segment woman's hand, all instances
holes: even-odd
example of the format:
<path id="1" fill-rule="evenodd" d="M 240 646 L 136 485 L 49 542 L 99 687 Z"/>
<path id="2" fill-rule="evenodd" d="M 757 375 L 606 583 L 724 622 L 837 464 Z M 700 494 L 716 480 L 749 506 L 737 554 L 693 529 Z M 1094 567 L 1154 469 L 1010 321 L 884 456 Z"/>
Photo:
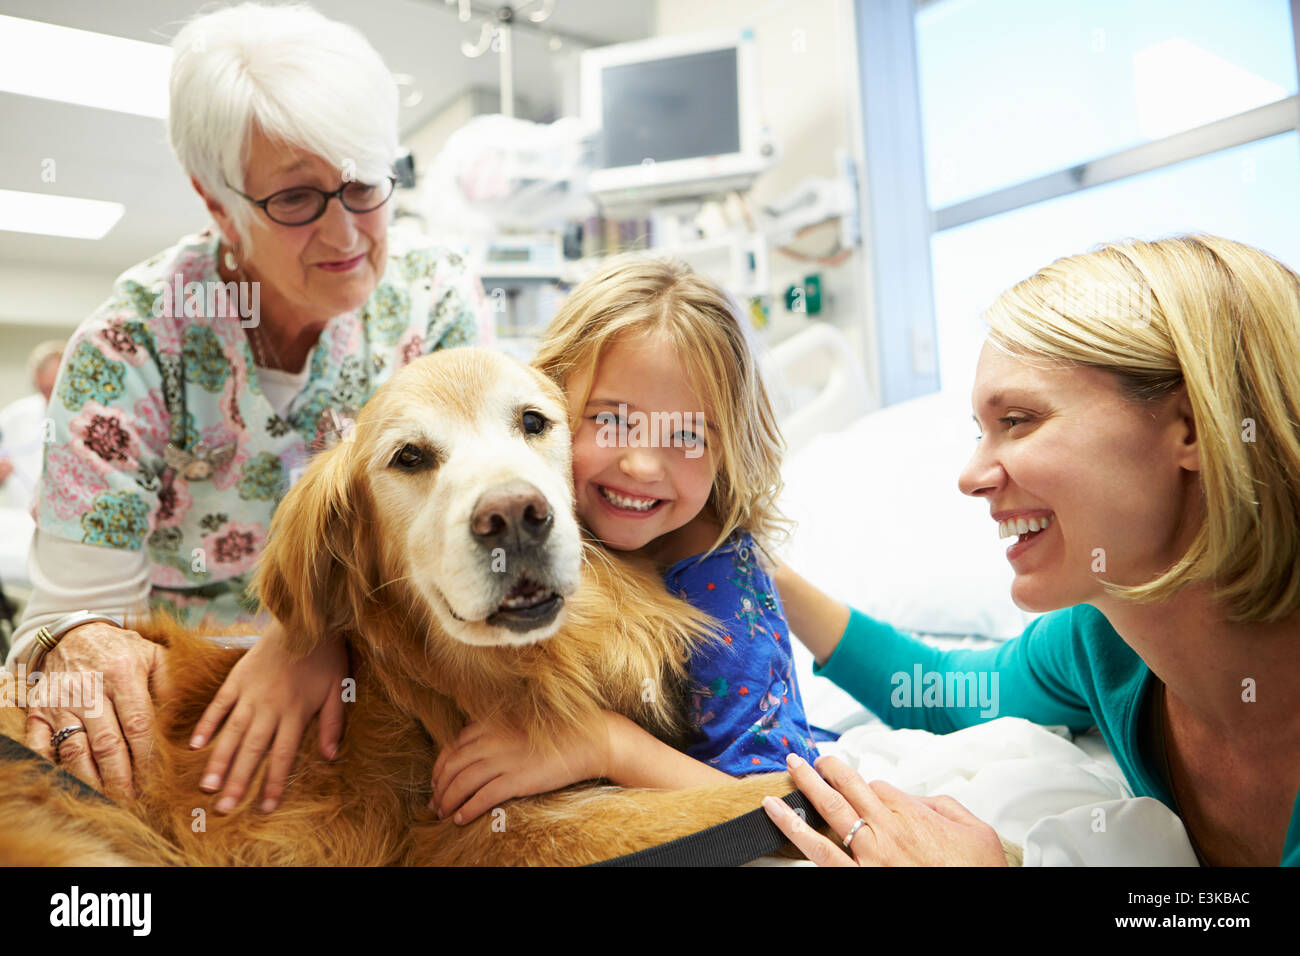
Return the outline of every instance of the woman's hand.
<path id="1" fill-rule="evenodd" d="M 782 801 L 767 797 L 763 804 L 770 818 L 809 859 L 821 866 L 1006 866 L 1006 856 L 998 833 L 949 796 L 914 797 L 880 780 L 869 783 L 836 757 L 821 756 L 814 769 L 795 755 L 789 755 L 788 768 L 800 790 L 808 796 L 834 833 L 844 838 L 861 818 L 865 823 L 857 829 L 850 845 L 852 856 L 811 828 Z"/>
<path id="2" fill-rule="evenodd" d="M 349 672 L 346 646 L 341 638 L 329 638 L 304 658 L 293 659 L 284 647 L 284 629 L 275 619 L 253 646 L 234 666 L 197 725 L 189 746 L 200 749 L 224 719 L 199 786 L 210 793 L 224 787 L 215 808 L 218 813 L 229 813 L 246 793 L 248 784 L 267 749 L 271 748 L 270 762 L 262 796 L 261 811 L 271 813 L 278 805 L 307 724 L 319 710 L 320 716 L 318 739 L 322 755 L 331 760 L 336 756 L 343 726 L 342 682 Z"/>
<path id="3" fill-rule="evenodd" d="M 436 760 L 432 775 L 433 795 L 428 807 L 438 810 L 440 819 L 455 811 L 454 823 L 465 824 L 510 798 L 550 792 L 577 782 L 606 776 L 611 760 L 611 746 L 607 715 L 603 712 L 562 744 L 557 752 L 539 753 L 532 748 L 525 734 L 477 723 L 467 726 L 453 744 L 443 749 Z"/>
<path id="4" fill-rule="evenodd" d="M 27 693 L 27 745 L 39 754 L 60 763 L 77 777 L 112 797 L 134 797 L 133 767 L 137 772 L 153 747 L 154 717 L 150 692 L 163 690 L 165 651 L 161 646 L 143 639 L 138 633 L 103 622 L 91 622 L 69 630 L 46 656 L 41 666 L 42 677 Z M 56 756 L 51 743 L 52 735 L 61 729 L 83 726 L 87 729 L 64 739 Z"/>

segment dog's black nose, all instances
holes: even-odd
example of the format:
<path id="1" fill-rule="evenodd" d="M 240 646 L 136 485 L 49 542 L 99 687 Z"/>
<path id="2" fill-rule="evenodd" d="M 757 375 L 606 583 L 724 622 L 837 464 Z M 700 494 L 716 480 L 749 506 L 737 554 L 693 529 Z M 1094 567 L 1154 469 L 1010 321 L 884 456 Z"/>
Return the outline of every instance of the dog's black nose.
<path id="1" fill-rule="evenodd" d="M 485 492 L 478 500 L 471 517 L 471 532 L 484 546 L 514 548 L 537 546 L 546 540 L 554 521 L 545 496 L 529 482 L 515 481 Z"/>

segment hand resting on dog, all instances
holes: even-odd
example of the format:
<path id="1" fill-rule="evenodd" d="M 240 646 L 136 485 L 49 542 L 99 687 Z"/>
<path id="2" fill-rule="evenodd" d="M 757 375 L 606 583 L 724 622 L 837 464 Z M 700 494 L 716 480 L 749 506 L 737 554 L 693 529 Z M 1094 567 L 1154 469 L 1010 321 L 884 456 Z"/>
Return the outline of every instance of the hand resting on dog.
<path id="1" fill-rule="evenodd" d="M 617 713 L 606 710 L 583 731 L 568 738 L 548 752 L 538 752 L 521 732 L 493 728 L 479 723 L 469 725 L 451 746 L 441 751 L 433 770 L 433 797 L 429 805 L 443 818 L 455 812 L 453 819 L 458 824 L 468 823 L 507 799 L 549 792 L 586 780 L 605 779 L 621 786 L 677 790 L 726 782 L 732 777 L 684 754 L 654 737 L 634 722 Z"/>
<path id="2" fill-rule="evenodd" d="M 269 766 L 259 809 L 271 813 L 278 805 L 294 763 L 303 734 L 313 717 L 319 712 L 318 737 L 320 753 L 331 761 L 338 753 L 344 721 L 342 681 L 348 674 L 348 654 L 341 638 L 323 641 L 320 646 L 301 658 L 294 658 L 285 647 L 283 626 L 273 619 L 270 627 L 233 668 L 196 727 L 189 746 L 200 749 L 220 725 L 200 787 L 208 793 L 223 789 L 215 811 L 226 814 L 238 804 L 269 747 Z"/>

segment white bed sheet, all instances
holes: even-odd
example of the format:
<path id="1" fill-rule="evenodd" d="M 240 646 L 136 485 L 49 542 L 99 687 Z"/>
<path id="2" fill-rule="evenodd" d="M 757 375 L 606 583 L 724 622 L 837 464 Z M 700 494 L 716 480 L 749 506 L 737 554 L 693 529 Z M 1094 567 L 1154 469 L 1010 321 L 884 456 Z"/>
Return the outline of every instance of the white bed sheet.
<path id="1" fill-rule="evenodd" d="M 1096 865 L 1119 866 L 1196 866 L 1196 860 L 1179 818 L 1156 799 L 1134 798 L 1117 766 L 1098 737 L 1087 750 L 1070 741 L 1066 728 L 1045 728 L 1019 718 L 1006 717 L 944 735 L 917 730 L 892 730 L 874 718 L 846 731 L 838 741 L 819 745 L 822 752 L 844 760 L 868 780 L 881 779 L 915 795 L 949 794 L 994 828 L 1004 838 L 1023 847 L 1026 866 Z M 812 865 L 769 857 L 754 865 Z"/>
<path id="2" fill-rule="evenodd" d="M 1134 798 L 1114 757 L 1097 731 L 1072 737 L 1066 727 L 1046 728 L 1018 718 L 1005 717 L 942 736 L 918 730 L 893 730 L 826 679 L 812 676 L 812 655 L 795 642 L 796 671 L 807 714 L 812 724 L 842 733 L 838 741 L 819 744 L 820 751 L 844 760 L 867 779 L 883 779 L 915 795 L 949 794 L 995 828 L 1002 837 L 1025 848 L 1025 865 L 1196 866 L 1197 862 L 1180 819 L 1156 799 Z M 1001 642 L 975 636 L 957 637 L 922 635 L 923 640 L 942 649 L 995 647 Z M 812 865 L 767 857 L 752 865 Z"/>

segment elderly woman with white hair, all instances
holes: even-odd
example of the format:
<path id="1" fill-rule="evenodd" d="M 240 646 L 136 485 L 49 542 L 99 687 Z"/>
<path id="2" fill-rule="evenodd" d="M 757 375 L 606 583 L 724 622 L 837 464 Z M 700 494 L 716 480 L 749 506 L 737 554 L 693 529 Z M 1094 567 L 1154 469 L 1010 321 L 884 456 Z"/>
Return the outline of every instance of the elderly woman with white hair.
<path id="1" fill-rule="evenodd" d="M 215 223 L 121 274 L 109 298 L 70 339 L 50 406 L 55 435 L 46 450 L 31 563 L 34 591 L 10 654 L 10 665 L 31 671 L 104 674 L 103 708 L 52 699 L 28 709 L 28 745 L 110 794 L 131 793 L 134 763 L 147 755 L 153 730 L 150 690 L 165 678 L 165 652 L 130 630 L 125 614 L 160 607 L 190 624 L 246 622 L 263 636 L 228 679 L 209 713 L 211 727 L 229 713 L 214 747 L 204 789 L 226 788 L 216 809 L 232 807 L 269 746 L 273 757 L 262 806 L 274 807 L 306 724 L 321 710 L 322 748 L 328 752 L 343 717 L 338 685 L 346 671 L 346 654 L 337 644 L 306 660 L 289 661 L 277 621 L 254 618 L 258 607 L 246 589 L 275 508 L 313 451 L 340 437 L 349 418 L 396 369 L 431 350 L 474 343 L 485 313 L 481 288 L 460 258 L 389 227 L 398 143 L 396 84 L 379 56 L 358 32 L 306 8 L 245 4 L 192 19 L 174 39 L 168 126 L 173 149 Z"/>

